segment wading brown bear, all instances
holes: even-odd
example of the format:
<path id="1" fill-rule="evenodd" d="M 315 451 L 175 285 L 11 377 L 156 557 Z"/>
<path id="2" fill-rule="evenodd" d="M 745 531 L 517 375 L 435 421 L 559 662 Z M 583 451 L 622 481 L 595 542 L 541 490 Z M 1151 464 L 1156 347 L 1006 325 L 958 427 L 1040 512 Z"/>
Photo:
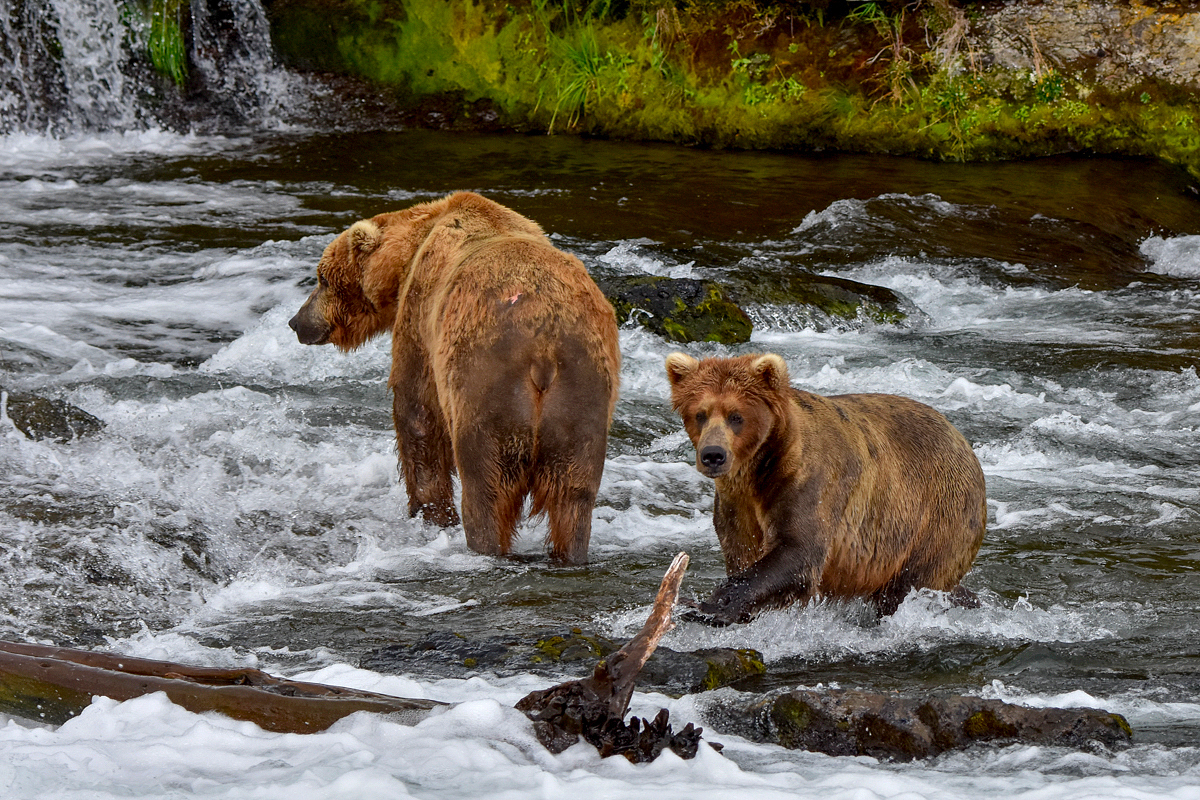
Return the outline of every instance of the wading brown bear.
<path id="1" fill-rule="evenodd" d="M 952 591 L 952 598 L 962 605 L 973 605 L 974 595 L 959 585 L 980 547 L 986 523 L 985 483 L 980 464 L 965 438 L 936 410 L 907 398 L 882 394 L 854 394 L 825 397 L 791 388 L 784 359 L 773 354 L 699 360 L 675 352 L 665 360 L 673 402 L 695 447 L 698 471 L 715 480 L 714 523 L 729 578 L 698 608 L 718 623 L 746 621 L 759 609 L 803 602 L 814 596 L 869 598 L 883 614 L 892 614 L 912 587 Z"/>
<path id="2" fill-rule="evenodd" d="M 410 514 L 447 527 L 460 521 L 454 507 L 452 473 L 457 470 L 462 486 L 462 522 L 469 548 L 484 554 L 507 555 L 528 496 L 531 514 L 548 513 L 550 556 L 566 563 L 586 562 L 593 508 L 602 473 L 607 434 L 618 390 L 620 358 L 614 311 L 578 259 L 554 248 L 536 223 L 477 194 L 466 192 L 355 223 L 328 245 L 318 265 L 318 286 L 289 324 L 303 344 L 331 343 L 348 352 L 388 329 L 392 334 L 393 415 Z"/>

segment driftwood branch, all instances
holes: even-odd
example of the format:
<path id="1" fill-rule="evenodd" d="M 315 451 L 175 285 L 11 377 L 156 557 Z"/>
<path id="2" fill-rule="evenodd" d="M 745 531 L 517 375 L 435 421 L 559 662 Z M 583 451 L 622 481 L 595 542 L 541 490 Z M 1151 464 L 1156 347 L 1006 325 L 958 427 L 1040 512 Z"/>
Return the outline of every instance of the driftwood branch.
<path id="1" fill-rule="evenodd" d="M 651 721 L 635 718 L 626 725 L 624 718 L 639 674 L 661 639 L 673 626 L 671 615 L 688 562 L 687 553 L 679 553 L 663 578 L 652 610 L 641 631 L 616 653 L 598 663 L 591 677 L 531 693 L 516 704 L 533 721 L 539 740 L 552 752 L 561 752 L 582 738 L 597 747 L 602 756 L 621 754 L 633 762 L 651 761 L 667 747 L 685 759 L 694 756 L 698 748 L 701 730 L 690 723 L 679 733 L 673 733 L 665 708 Z"/>
<path id="2" fill-rule="evenodd" d="M 394 714 L 407 725 L 417 722 L 442 703 L 427 700 L 399 698 L 381 694 L 282 679 L 254 669 L 220 669 L 193 667 L 176 663 L 64 648 L 0 641 L 0 711 L 57 725 L 81 713 L 97 695 L 122 701 L 161 690 L 172 702 L 197 713 L 216 711 L 236 719 L 250 721 L 269 731 L 301 733 L 324 730 L 346 715 L 360 711 Z"/>

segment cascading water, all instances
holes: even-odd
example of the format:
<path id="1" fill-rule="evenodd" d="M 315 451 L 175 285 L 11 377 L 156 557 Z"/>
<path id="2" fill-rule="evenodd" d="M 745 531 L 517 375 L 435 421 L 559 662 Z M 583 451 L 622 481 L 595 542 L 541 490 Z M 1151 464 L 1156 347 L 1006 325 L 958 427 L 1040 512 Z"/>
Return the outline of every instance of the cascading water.
<path id="1" fill-rule="evenodd" d="M 266 14 L 259 0 L 30 0 L 0 5 L 0 133 L 27 132 L 61 134 L 80 131 L 127 130 L 162 126 L 205 129 L 270 122 L 282 115 L 300 80 L 275 67 Z"/>

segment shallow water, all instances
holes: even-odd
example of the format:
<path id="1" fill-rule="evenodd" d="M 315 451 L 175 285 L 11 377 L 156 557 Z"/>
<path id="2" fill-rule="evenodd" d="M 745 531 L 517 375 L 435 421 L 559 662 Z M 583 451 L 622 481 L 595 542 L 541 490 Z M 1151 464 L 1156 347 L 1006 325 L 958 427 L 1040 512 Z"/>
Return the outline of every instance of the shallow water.
<path id="1" fill-rule="evenodd" d="M 430 133 L 182 135 L 156 132 L 0 137 L 0 386 L 64 398 L 106 422 L 102 435 L 66 443 L 31 441 L 0 420 L 0 638 L 97 648 L 206 665 L 254 665 L 280 674 L 466 704 L 415 729 L 358 717 L 314 737 L 283 736 L 170 707 L 160 698 L 97 705 L 57 730 L 6 722 L 0 780 L 16 796 L 440 797 L 598 794 L 642 797 L 650 785 L 675 796 L 980 797 L 1200 796 L 1200 625 L 1197 351 L 1200 196 L 1178 173 L 1152 163 L 1084 158 L 997 165 L 940 165 L 889 158 L 721 152 L 565 138 Z M 989 532 L 967 584 L 984 600 L 979 610 L 950 609 L 937 594 L 916 595 L 878 624 L 855 605 L 820 604 L 767 614 L 749 625 L 717 630 L 682 623 L 664 642 L 672 648 L 755 647 L 766 657 L 768 676 L 722 692 L 823 684 L 907 693 L 975 693 L 1038 705 L 1098 705 L 1129 716 L 1137 744 L 1121 754 L 1030 747 L 982 748 L 908 766 L 790 752 L 707 731 L 726 751 L 634 768 L 576 748 L 556 758 L 541 750 L 511 705 L 545 676 L 441 673 L 435 664 L 395 677 L 356 668 L 370 649 L 445 629 L 468 635 L 581 626 L 621 638 L 639 626 L 663 570 L 679 549 L 693 556 L 684 595 L 705 597 L 724 573 L 710 518 L 712 485 L 692 468 L 690 447 L 669 407 L 662 361 L 676 346 L 634 328 L 622 330 L 623 380 L 587 568 L 555 568 L 538 559 L 545 526 L 526 527 L 514 560 L 485 559 L 466 550 L 461 529 L 440 530 L 410 519 L 397 477 L 386 380 L 390 343 L 381 339 L 350 355 L 299 345 L 285 323 L 309 291 L 323 245 L 356 219 L 460 189 L 478 190 L 532 217 L 595 272 L 713 276 L 735 288 L 801 267 L 897 289 L 921 309 L 910 326 L 813 329 L 791 308 L 757 308 L 754 341 L 745 347 L 689 346 L 696 355 L 772 350 L 786 357 L 795 385 L 818 392 L 881 391 L 909 395 L 943 410 L 974 444 L 988 478 Z M 697 719 L 703 699 L 637 694 L 634 711 Z"/>

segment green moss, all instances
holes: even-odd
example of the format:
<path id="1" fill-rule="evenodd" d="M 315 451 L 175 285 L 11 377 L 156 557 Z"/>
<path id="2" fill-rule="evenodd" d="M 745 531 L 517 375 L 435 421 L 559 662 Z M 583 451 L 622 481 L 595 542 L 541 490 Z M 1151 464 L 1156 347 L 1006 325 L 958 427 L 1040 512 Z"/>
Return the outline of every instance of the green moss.
<path id="1" fill-rule="evenodd" d="M 766 673 L 766 668 L 760 653 L 752 649 L 738 649 L 734 651 L 735 661 L 731 662 L 712 658 L 707 659 L 708 670 L 701 684 L 701 691 L 708 691 L 729 685 L 742 678 L 752 675 L 762 675 Z"/>
<path id="2" fill-rule="evenodd" d="M 814 711 L 808 703 L 791 695 L 784 695 L 775 700 L 771 705 L 770 710 L 771 720 L 780 733 L 780 743 L 785 747 L 796 748 L 795 737 L 809 728 L 814 719 Z"/>
<path id="3" fill-rule="evenodd" d="M 636 322 L 647 329 L 672 341 L 683 343 L 707 341 L 729 344 L 748 342 L 752 331 L 752 323 L 744 311 L 731 300 L 720 285 L 707 281 L 646 276 L 626 276 L 601 281 L 601 285 L 620 322 Z"/>
<path id="4" fill-rule="evenodd" d="M 970 740 L 983 741 L 1015 737 L 1019 732 L 1016 726 L 1002 721 L 989 709 L 983 709 L 970 716 L 964 723 L 963 728 L 964 733 Z"/>
<path id="5" fill-rule="evenodd" d="M 537 640 L 533 648 L 539 653 L 531 659 L 536 663 L 547 661 L 553 663 L 600 659 L 614 652 L 617 648 L 613 643 L 599 636 L 584 634 L 581 629 L 575 628 L 566 636 L 556 635 Z"/>

